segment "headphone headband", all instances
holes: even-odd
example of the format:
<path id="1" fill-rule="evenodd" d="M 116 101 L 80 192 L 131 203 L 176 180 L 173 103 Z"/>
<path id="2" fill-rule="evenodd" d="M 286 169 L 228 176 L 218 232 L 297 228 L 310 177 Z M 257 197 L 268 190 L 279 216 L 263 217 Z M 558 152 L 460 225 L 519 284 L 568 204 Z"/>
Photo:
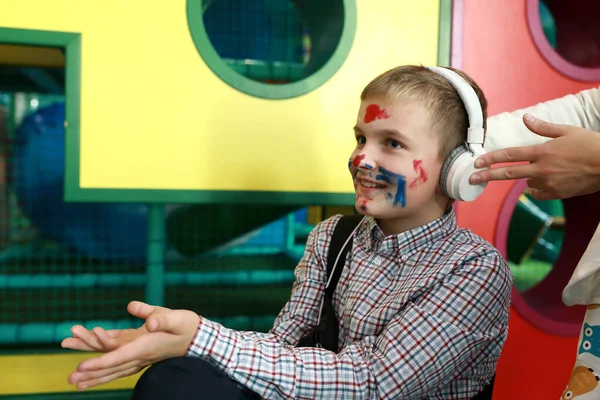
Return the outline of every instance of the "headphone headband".
<path id="1" fill-rule="evenodd" d="M 483 119 L 483 113 L 481 108 L 481 104 L 477 95 L 472 87 L 465 79 L 455 72 L 446 68 L 434 66 L 425 67 L 442 76 L 456 89 L 466 109 L 469 121 L 469 126 L 467 136 L 467 144 L 478 144 L 483 145 L 484 138 Z"/>
<path id="2" fill-rule="evenodd" d="M 458 93 L 467 112 L 469 123 L 466 145 L 462 145 L 453 150 L 444 162 L 440 175 L 440 189 L 451 198 L 463 201 L 473 201 L 483 192 L 488 183 L 482 183 L 474 185 L 470 184 L 469 178 L 472 173 L 478 170 L 474 164 L 477 157 L 485 152 L 483 148 L 484 132 L 483 126 L 484 120 L 480 101 L 473 87 L 462 76 L 449 69 L 435 66 L 425 67 L 444 77 L 454 88 Z"/>

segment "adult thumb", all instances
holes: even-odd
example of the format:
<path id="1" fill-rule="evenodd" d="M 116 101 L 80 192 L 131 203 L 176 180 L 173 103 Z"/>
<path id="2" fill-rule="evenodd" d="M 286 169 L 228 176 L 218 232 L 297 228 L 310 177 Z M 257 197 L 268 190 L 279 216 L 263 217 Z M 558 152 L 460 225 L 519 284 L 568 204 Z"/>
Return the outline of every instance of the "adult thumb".
<path id="1" fill-rule="evenodd" d="M 527 113 L 523 116 L 523 121 L 527 128 L 534 133 L 543 136 L 551 138 L 555 138 L 566 134 L 565 126 L 557 124 L 547 122 L 540 119 L 533 117 L 531 114 Z"/>

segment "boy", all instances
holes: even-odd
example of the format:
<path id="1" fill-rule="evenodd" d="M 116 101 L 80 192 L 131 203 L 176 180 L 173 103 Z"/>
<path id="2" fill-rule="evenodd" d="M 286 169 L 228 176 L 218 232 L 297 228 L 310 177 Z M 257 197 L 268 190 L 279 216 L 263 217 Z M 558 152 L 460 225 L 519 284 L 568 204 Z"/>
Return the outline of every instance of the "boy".
<path id="1" fill-rule="evenodd" d="M 506 338 L 512 278 L 506 263 L 491 245 L 468 231 L 457 228 L 451 200 L 439 184 L 443 161 L 467 139 L 468 116 L 460 96 L 446 78 L 422 66 L 404 66 L 387 71 L 365 87 L 354 133 L 357 145 L 348 162 L 356 193 L 356 210 L 365 216 L 354 231 L 353 242 L 332 301 L 339 323 L 339 353 L 319 348 L 293 347 L 316 324 L 325 286 L 325 260 L 332 232 L 340 216 L 335 216 L 317 225 L 308 238 L 304 256 L 297 267 L 293 293 L 269 333 L 236 332 L 185 310 L 168 310 L 133 301 L 128 308 L 132 314 L 147 320 L 145 326 L 137 330 L 107 332 L 97 327 L 91 332 L 79 326 L 73 328 L 74 338 L 65 339 L 62 347 L 110 352 L 100 357 L 82 362 L 69 379 L 81 389 L 135 373 L 148 365 L 159 362 L 144 373 L 136 388 L 137 393 L 157 393 L 170 385 L 171 399 L 199 398 L 209 381 L 231 382 L 219 392 L 218 398 L 313 399 L 422 399 L 467 399 L 477 395 L 492 376 Z M 477 85 L 464 74 L 457 71 L 476 90 L 485 120 L 486 100 Z M 193 364 L 204 366 L 192 374 Z"/>

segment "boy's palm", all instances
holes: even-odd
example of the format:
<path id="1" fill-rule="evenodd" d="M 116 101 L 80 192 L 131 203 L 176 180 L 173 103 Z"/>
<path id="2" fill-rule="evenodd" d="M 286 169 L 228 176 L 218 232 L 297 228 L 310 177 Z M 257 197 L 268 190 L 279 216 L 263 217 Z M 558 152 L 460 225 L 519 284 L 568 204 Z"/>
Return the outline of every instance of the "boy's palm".
<path id="1" fill-rule="evenodd" d="M 200 319 L 198 315 L 190 311 L 184 310 L 172 310 L 139 302 L 131 302 L 128 306 L 128 312 L 147 321 L 141 328 L 136 329 L 114 330 L 107 331 L 101 328 L 95 328 L 91 332 L 80 326 L 75 326 L 72 330 L 74 337 L 65 339 L 62 343 L 63 347 L 79 350 L 90 351 L 97 351 L 107 353 L 97 357 L 86 360 L 80 363 L 77 370 L 70 374 L 69 382 L 77 385 L 78 389 L 83 389 L 98 385 L 107 383 L 115 379 L 135 374 L 147 366 L 166 359 L 184 355 L 197 329 Z"/>

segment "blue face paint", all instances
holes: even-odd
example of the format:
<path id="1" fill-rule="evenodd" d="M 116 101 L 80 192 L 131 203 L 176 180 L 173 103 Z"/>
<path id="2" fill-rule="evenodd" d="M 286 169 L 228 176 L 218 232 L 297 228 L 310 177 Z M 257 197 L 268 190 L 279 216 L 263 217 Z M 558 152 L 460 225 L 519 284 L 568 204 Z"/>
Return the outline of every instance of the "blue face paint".
<path id="1" fill-rule="evenodd" d="M 348 168 L 350 168 L 351 167 L 353 163 L 352 164 L 352 159 L 349 159 L 348 164 Z"/>
<path id="2" fill-rule="evenodd" d="M 389 171 L 382 167 L 378 168 L 379 173 L 376 177 L 377 180 L 382 180 L 387 183 L 391 185 L 397 185 L 397 191 L 393 201 L 393 205 L 396 206 L 399 204 L 404 208 L 406 204 L 406 181 L 404 176 Z"/>
<path id="3" fill-rule="evenodd" d="M 365 167 L 368 169 L 374 169 L 372 168 L 374 167 L 369 164 L 365 163 Z"/>
<path id="4" fill-rule="evenodd" d="M 392 193 L 388 192 L 387 194 L 386 192 L 386 196 L 388 199 L 392 199 L 393 197 Z"/>

